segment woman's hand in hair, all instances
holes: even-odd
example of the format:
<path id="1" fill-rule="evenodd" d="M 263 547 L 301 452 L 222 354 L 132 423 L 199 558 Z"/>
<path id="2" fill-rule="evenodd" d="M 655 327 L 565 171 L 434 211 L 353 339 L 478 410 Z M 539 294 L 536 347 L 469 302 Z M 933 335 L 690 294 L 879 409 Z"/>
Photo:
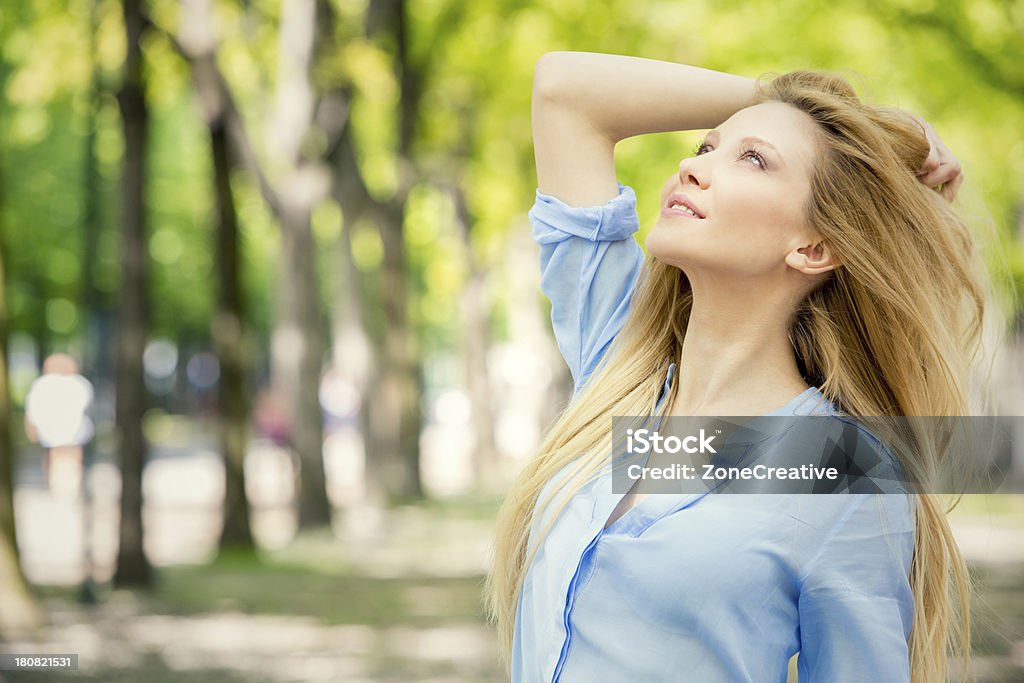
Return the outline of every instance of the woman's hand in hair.
<path id="1" fill-rule="evenodd" d="M 921 126 L 930 146 L 929 154 L 922 167 L 917 174 L 918 179 L 929 188 L 934 189 L 938 188 L 941 195 L 950 203 L 954 200 L 958 190 L 964 179 L 964 175 L 959 161 L 942 141 L 933 127 L 926 121 L 918 115 L 908 112 L 909 116 Z"/>

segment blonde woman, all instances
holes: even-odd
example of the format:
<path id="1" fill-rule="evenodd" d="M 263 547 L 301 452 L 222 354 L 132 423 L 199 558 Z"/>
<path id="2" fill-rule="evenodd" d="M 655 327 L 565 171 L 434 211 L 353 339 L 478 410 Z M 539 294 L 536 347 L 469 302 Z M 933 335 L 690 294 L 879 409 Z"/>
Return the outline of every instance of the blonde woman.
<path id="1" fill-rule="evenodd" d="M 965 381 L 983 315 L 982 285 L 971 236 L 950 205 L 963 178 L 959 165 L 926 122 L 901 110 L 864 105 L 841 77 L 797 71 L 762 82 L 681 64 L 593 53 L 550 53 L 540 58 L 535 71 L 532 118 L 539 190 L 530 216 L 557 341 L 576 383 L 573 398 L 515 483 L 499 515 L 488 599 L 514 681 L 668 681 L 784 683 L 789 661 L 797 652 L 800 683 L 938 682 L 946 680 L 948 654 L 967 654 L 967 575 L 940 504 L 931 495 L 653 495 L 611 490 L 612 416 L 741 415 L 966 415 Z M 646 258 L 632 234 L 638 229 L 634 192 L 616 181 L 613 153 L 616 142 L 641 133 L 711 128 L 693 155 L 686 155 L 662 187 L 660 216 L 646 238 Z"/>

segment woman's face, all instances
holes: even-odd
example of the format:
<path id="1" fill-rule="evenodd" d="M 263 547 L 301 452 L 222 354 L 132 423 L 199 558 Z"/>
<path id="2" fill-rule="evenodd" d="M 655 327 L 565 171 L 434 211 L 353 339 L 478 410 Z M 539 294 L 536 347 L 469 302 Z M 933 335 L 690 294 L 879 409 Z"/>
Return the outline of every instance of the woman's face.
<path id="1" fill-rule="evenodd" d="M 815 156 L 815 123 L 807 114 L 785 103 L 769 102 L 742 109 L 707 135 L 695 156 L 681 160 L 678 173 L 668 179 L 661 194 L 661 215 L 645 240 L 648 251 L 659 260 L 682 268 L 691 280 L 704 274 L 720 274 L 743 278 L 785 278 L 787 254 L 813 243 L 805 222 L 804 210 L 810 189 L 809 180 Z M 679 202 L 689 204 L 702 218 L 685 213 Z"/>

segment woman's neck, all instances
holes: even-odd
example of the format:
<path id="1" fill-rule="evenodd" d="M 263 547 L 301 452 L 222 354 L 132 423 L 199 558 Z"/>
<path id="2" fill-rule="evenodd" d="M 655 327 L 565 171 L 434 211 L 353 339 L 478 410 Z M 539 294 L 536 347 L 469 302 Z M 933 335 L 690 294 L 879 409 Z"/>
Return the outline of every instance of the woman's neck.
<path id="1" fill-rule="evenodd" d="M 676 373 L 677 386 L 667 415 L 761 415 L 779 408 L 808 388 L 799 371 L 794 351 L 788 337 L 791 303 L 753 296 L 748 292 L 730 296 L 703 296 L 695 290 L 691 313 Z"/>

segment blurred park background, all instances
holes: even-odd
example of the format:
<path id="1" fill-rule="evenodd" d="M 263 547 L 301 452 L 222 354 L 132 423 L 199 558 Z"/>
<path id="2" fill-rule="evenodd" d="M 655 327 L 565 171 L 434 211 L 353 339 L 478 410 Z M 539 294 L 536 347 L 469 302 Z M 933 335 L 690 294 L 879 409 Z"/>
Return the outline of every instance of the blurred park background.
<path id="1" fill-rule="evenodd" d="M 481 617 L 480 594 L 493 521 L 502 493 L 570 394 L 571 382 L 553 340 L 526 217 L 536 186 L 529 125 L 532 69 L 542 52 L 566 49 L 631 54 L 754 76 L 798 68 L 841 69 L 869 100 L 914 109 L 934 125 L 966 169 L 960 207 L 987 238 L 987 260 L 1007 293 L 1024 288 L 1024 8 L 1018 0 L 627 0 L 496 0 L 484 4 L 451 0 L 13 0 L 0 5 L 0 631 L 3 652 L 80 654 L 79 672 L 20 674 L 17 680 L 164 681 L 496 681 L 503 677 L 492 632 Z M 951 517 L 979 588 L 974 636 L 976 670 L 982 683 L 1024 681 L 1024 503 L 1018 495 L 967 496 Z M 44 449 L 25 428 L 26 397 L 47 356 L 68 353 L 92 384 L 94 435 L 79 452 L 44 461 Z M 637 189 L 643 236 L 656 217 L 659 188 L 697 139 L 691 132 L 630 138 L 616 151 L 620 180 Z M 989 387 L 1004 414 L 1024 415 L 1019 310 L 993 306 L 1009 325 Z"/>

